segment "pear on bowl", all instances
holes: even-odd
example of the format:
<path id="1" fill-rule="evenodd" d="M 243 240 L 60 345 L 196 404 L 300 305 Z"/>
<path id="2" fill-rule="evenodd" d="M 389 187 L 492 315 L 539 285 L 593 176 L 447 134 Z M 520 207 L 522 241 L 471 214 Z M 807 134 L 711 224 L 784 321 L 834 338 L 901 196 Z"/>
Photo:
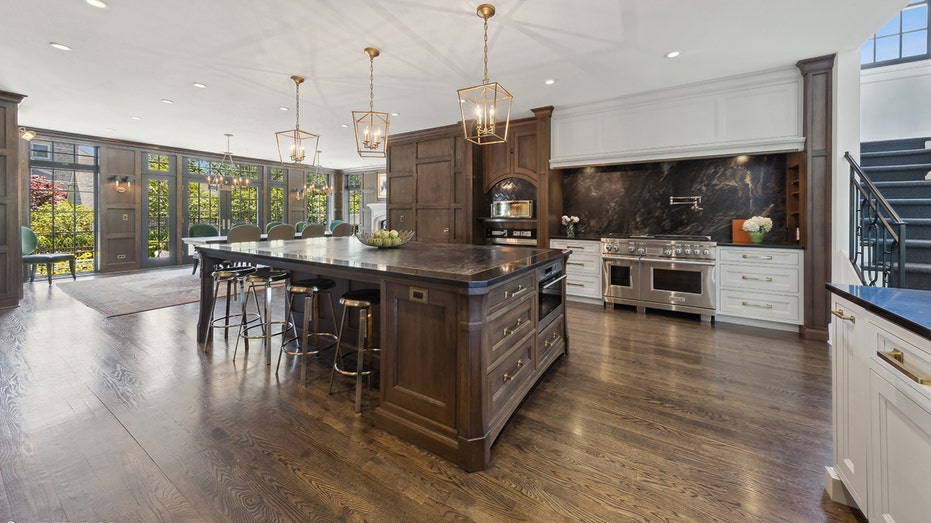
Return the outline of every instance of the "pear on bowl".
<path id="1" fill-rule="evenodd" d="M 414 237 L 414 231 L 410 230 L 377 230 L 370 233 L 361 231 L 355 235 L 356 239 L 365 245 L 380 248 L 397 248 L 409 242 Z"/>

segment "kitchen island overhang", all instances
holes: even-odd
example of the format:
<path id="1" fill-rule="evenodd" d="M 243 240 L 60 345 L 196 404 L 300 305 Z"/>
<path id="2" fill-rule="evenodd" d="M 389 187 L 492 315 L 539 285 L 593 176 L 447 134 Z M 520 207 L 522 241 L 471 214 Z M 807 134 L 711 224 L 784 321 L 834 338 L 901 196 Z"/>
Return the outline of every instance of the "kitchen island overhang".
<path id="1" fill-rule="evenodd" d="M 482 470 L 489 464 L 491 445 L 541 375 L 568 349 L 564 299 L 565 279 L 553 278 L 564 273 L 566 260 L 571 251 L 522 247 L 412 242 L 398 249 L 375 249 L 349 237 L 281 241 L 199 245 L 197 249 L 202 258 L 201 303 L 197 333 L 198 341 L 208 341 L 212 335 L 209 323 L 213 289 L 209 268 L 225 260 L 264 264 L 301 273 L 376 284 L 382 295 L 380 315 L 381 351 L 380 401 L 375 411 L 376 424 L 471 471 Z M 555 293 L 561 301 L 543 318 L 537 317 L 542 296 L 551 302 Z M 545 293 L 538 288 L 545 279 L 548 284 Z"/>

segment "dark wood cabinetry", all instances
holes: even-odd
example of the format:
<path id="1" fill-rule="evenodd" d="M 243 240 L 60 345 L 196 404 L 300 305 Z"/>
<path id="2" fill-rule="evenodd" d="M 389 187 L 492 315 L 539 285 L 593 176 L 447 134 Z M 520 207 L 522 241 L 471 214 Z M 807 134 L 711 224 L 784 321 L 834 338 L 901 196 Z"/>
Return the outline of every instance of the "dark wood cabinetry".
<path id="1" fill-rule="evenodd" d="M 23 100 L 24 96 L 12 93 L 0 91 L 0 308 L 16 306 L 23 295 L 22 280 L 20 217 L 21 178 L 19 174 L 21 143 L 18 132 L 18 104 Z"/>
<path id="2" fill-rule="evenodd" d="M 804 214 L 806 194 L 805 173 L 805 154 L 800 152 L 786 154 L 786 243 L 797 245 L 805 245 L 805 231 Z"/>

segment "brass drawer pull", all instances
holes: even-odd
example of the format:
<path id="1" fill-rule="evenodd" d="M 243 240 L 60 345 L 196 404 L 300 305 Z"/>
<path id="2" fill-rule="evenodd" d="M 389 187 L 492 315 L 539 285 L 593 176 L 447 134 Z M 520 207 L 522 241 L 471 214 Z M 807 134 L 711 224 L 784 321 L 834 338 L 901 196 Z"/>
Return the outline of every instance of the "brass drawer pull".
<path id="1" fill-rule="evenodd" d="M 579 266 L 583 266 L 586 264 L 579 262 L 567 262 L 567 265 L 574 265 Z"/>
<path id="2" fill-rule="evenodd" d="M 567 243 L 566 248 L 573 249 L 585 250 L 587 248 L 584 246 L 572 245 L 568 245 Z"/>
<path id="3" fill-rule="evenodd" d="M 505 299 L 508 299 L 518 295 L 528 290 L 528 287 L 524 287 L 523 285 L 519 284 L 516 291 L 505 291 L 504 296 Z"/>
<path id="4" fill-rule="evenodd" d="M 757 304 L 751 303 L 747 301 L 743 301 L 741 302 L 743 306 L 752 307 L 762 308 L 767 309 L 772 309 L 774 305 L 770 304 Z"/>
<path id="5" fill-rule="evenodd" d="M 742 257 L 744 259 L 753 259 L 772 260 L 774 256 L 766 255 L 753 255 L 743 254 Z"/>
<path id="6" fill-rule="evenodd" d="M 560 339 L 560 337 L 558 333 L 553 333 L 552 337 L 544 342 L 544 348 L 548 348 L 557 343 Z"/>
<path id="7" fill-rule="evenodd" d="M 918 374 L 906 366 L 904 359 L 904 355 L 902 351 L 897 349 L 894 349 L 888 352 L 877 351 L 877 355 L 886 362 L 890 364 L 894 368 L 915 382 L 922 385 L 931 385 L 931 378 L 926 377 Z"/>
<path id="8" fill-rule="evenodd" d="M 578 283 L 567 282 L 566 285 L 569 286 L 574 286 L 583 287 L 586 285 Z"/>
<path id="9" fill-rule="evenodd" d="M 509 336 L 515 332 L 524 322 L 524 318 L 519 317 L 513 327 L 505 327 L 503 330 L 503 334 L 505 337 Z"/>
<path id="10" fill-rule="evenodd" d="M 507 373 L 506 371 L 503 376 L 503 380 L 505 383 L 513 380 L 515 376 Z M 524 363 L 522 359 L 521 359 L 517 361 L 517 369 L 523 368 L 524 364 Z"/>
<path id="11" fill-rule="evenodd" d="M 767 282 L 771 282 L 773 281 L 773 277 L 756 277 L 744 275 L 740 276 L 744 280 L 759 281 Z"/>
<path id="12" fill-rule="evenodd" d="M 840 308 L 836 310 L 831 310 L 831 313 L 835 316 L 843 320 L 850 321 L 855 324 L 857 318 L 853 316 L 846 316 L 842 308 L 841 310 Z"/>

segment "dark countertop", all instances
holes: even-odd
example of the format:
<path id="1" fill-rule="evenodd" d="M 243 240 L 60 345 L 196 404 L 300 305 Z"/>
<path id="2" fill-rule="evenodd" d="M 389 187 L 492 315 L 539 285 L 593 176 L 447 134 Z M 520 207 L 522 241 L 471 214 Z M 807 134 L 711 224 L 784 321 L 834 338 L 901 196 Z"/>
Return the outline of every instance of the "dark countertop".
<path id="1" fill-rule="evenodd" d="M 353 237 L 337 237 L 265 242 L 246 242 L 230 244 L 202 244 L 196 247 L 215 257 L 222 257 L 227 253 L 241 253 L 258 262 L 273 265 L 277 259 L 302 265 L 336 267 L 365 272 L 378 276 L 411 276 L 419 279 L 469 287 L 484 287 L 506 278 L 568 255 L 570 251 L 514 246 L 411 242 L 398 248 L 377 248 L 364 245 Z"/>
<path id="2" fill-rule="evenodd" d="M 855 303 L 897 325 L 931 340 L 931 291 L 864 286 L 858 285 L 826 283 L 826 288 L 830 291 Z"/>
<path id="3" fill-rule="evenodd" d="M 804 250 L 804 247 L 800 245 L 774 244 L 763 244 L 741 243 L 718 243 L 717 246 L 720 247 L 747 247 L 768 248 L 791 249 Z"/>

